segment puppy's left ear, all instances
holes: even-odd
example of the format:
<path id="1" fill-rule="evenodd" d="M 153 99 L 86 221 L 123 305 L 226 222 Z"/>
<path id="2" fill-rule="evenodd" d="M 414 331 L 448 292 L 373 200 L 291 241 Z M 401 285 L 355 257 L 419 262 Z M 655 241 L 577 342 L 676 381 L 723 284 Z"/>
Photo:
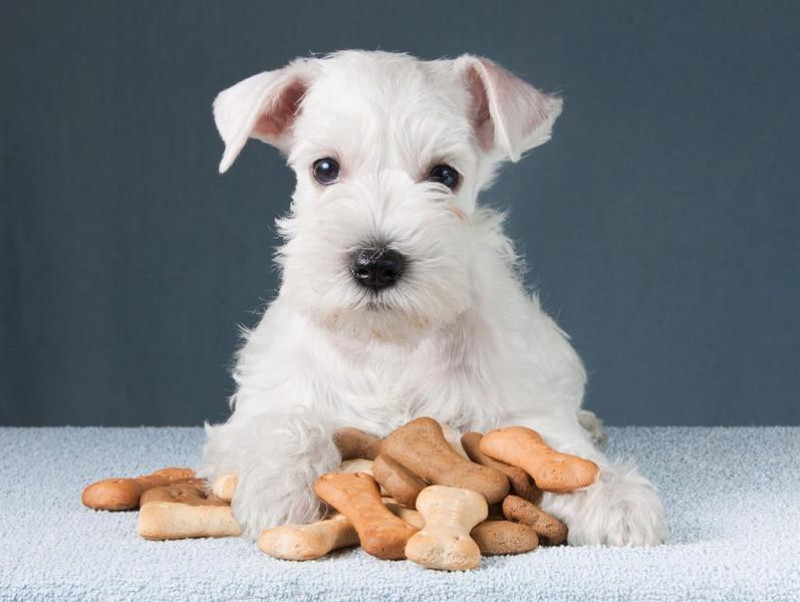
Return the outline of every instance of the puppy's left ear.
<path id="1" fill-rule="evenodd" d="M 219 173 L 224 173 L 233 163 L 250 137 L 269 143 L 285 153 L 290 145 L 292 127 L 301 101 L 310 83 L 311 75 L 311 61 L 306 59 L 298 59 L 282 69 L 264 72 L 250 77 L 219 93 L 213 104 L 214 117 L 219 132 L 225 144 L 225 149 L 219 168 Z"/>
<path id="2" fill-rule="evenodd" d="M 467 55 L 456 58 L 468 85 L 472 104 L 470 116 L 477 139 L 484 151 L 497 154 L 516 163 L 524 152 L 547 142 L 550 138 L 553 125 L 562 110 L 562 99 L 543 93 L 489 59 Z"/>

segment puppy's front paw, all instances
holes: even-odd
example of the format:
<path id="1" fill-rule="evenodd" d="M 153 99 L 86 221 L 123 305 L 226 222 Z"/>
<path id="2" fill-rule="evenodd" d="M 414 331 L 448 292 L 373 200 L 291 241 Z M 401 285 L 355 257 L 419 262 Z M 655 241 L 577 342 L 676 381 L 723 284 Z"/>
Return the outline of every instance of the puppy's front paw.
<path id="1" fill-rule="evenodd" d="M 596 482 L 585 490 L 565 495 L 548 494 L 543 501 L 544 509 L 565 520 L 569 529 L 568 542 L 572 545 L 644 546 L 657 545 L 665 541 L 667 532 L 664 511 L 654 486 L 635 470 L 618 467 L 603 467 Z"/>
<path id="2" fill-rule="evenodd" d="M 313 478 L 308 478 L 304 475 L 277 473 L 263 469 L 250 471 L 240 477 L 232 501 L 232 510 L 245 535 L 251 538 L 256 538 L 262 530 L 284 524 L 297 523 L 311 523 L 321 517 L 321 504 L 312 491 Z"/>

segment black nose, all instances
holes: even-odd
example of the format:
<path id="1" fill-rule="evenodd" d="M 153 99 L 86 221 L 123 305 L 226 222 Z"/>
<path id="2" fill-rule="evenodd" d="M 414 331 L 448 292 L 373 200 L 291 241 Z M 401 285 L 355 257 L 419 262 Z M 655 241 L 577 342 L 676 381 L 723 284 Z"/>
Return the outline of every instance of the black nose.
<path id="1" fill-rule="evenodd" d="M 354 279 L 361 285 L 376 291 L 385 288 L 392 286 L 400 279 L 405 266 L 405 259 L 403 255 L 395 250 L 384 247 L 360 249 L 354 252 L 351 268 Z"/>

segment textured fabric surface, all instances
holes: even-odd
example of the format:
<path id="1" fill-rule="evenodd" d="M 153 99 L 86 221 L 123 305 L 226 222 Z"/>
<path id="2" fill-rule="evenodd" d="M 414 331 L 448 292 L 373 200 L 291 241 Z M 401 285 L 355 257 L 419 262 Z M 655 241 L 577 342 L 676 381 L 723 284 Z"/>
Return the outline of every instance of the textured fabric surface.
<path id="1" fill-rule="evenodd" d="M 241 539 L 147 542 L 135 533 L 136 514 L 95 512 L 80 505 L 80 494 L 86 483 L 112 476 L 132 476 L 170 465 L 193 465 L 198 461 L 204 433 L 198 428 L 155 428 L 121 429 L 77 428 L 31 429 L 0 428 L 0 469 L 5 487 L 0 488 L 0 600 L 242 600 L 251 599 L 410 600 L 445 599 L 468 600 L 628 600 L 800 600 L 800 470 L 800 428 L 610 428 L 609 453 L 633 458 L 660 489 L 670 528 L 670 544 L 651 549 L 550 548 L 515 557 L 486 558 L 479 569 L 465 573 L 432 572 L 405 561 L 379 561 L 355 549 L 313 562 L 299 563 L 274 560 L 260 553 L 253 543 Z"/>

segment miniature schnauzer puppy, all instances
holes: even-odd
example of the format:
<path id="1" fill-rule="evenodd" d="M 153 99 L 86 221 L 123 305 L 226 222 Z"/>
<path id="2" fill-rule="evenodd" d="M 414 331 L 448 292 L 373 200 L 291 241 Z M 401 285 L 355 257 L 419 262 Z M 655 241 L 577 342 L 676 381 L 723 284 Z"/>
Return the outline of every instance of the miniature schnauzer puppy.
<path id="1" fill-rule="evenodd" d="M 522 286 L 520 262 L 503 230 L 503 216 L 478 204 L 478 194 L 489 187 L 499 166 L 546 142 L 563 105 L 559 98 L 542 93 L 488 59 L 467 55 L 451 60 L 422 61 L 404 54 L 347 50 L 321 58 L 297 59 L 284 68 L 254 75 L 220 93 L 214 103 L 214 117 L 225 146 L 219 172 L 227 171 L 250 137 L 278 147 L 296 174 L 297 183 L 288 214 L 276 221 L 284 243 L 275 256 L 283 276 L 280 291 L 237 354 L 232 416 L 223 424 L 208 425 L 200 475 L 211 478 L 227 472 L 239 474 L 232 511 L 249 537 L 278 524 L 311 522 L 319 517 L 320 505 L 311 488 L 318 475 L 338 469 L 341 457 L 331 438 L 337 427 L 351 426 L 382 437 L 415 417 L 430 416 L 457 432 L 521 424 L 537 430 L 553 448 L 594 460 L 601 469 L 595 484 L 571 495 L 546 494 L 542 508 L 567 522 L 571 545 L 654 545 L 666 539 L 664 513 L 654 486 L 633 468 L 611 461 L 595 445 L 602 432 L 600 421 L 581 407 L 587 375 L 567 336 Z"/>

